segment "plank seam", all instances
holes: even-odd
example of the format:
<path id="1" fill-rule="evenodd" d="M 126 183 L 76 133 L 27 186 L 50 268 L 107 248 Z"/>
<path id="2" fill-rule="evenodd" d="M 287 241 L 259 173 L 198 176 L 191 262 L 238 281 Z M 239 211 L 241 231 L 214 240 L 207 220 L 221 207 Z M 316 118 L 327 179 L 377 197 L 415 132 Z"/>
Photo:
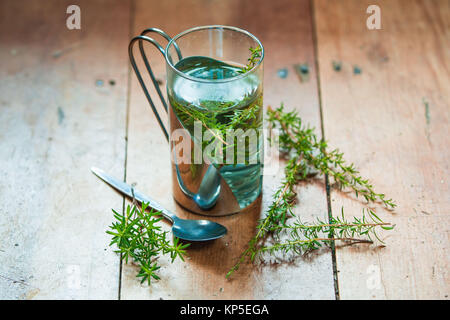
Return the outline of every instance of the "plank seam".
<path id="1" fill-rule="evenodd" d="M 321 89 L 319 65 L 318 53 L 318 49 L 317 32 L 316 25 L 314 0 L 310 0 L 311 19 L 312 29 L 313 44 L 314 54 L 314 61 L 315 65 L 319 107 L 321 131 L 322 139 L 325 140 L 325 134 L 323 114 L 322 96 Z M 331 241 L 331 249 L 332 261 L 333 275 L 335 294 L 336 300 L 340 300 L 339 286 L 338 281 L 338 274 L 337 267 L 335 243 Z M 329 223 L 331 223 L 332 213 L 330 190 L 330 186 L 329 179 L 328 175 L 325 175 L 325 183 L 326 191 L 327 207 Z"/>
<path id="2" fill-rule="evenodd" d="M 124 168 L 124 172 L 123 181 L 126 182 L 127 174 L 128 139 L 129 123 L 130 104 L 131 96 L 131 83 L 132 71 L 131 66 L 128 62 L 127 93 L 125 127 L 125 151 Z M 130 17 L 129 28 L 129 39 L 133 38 L 134 30 L 134 19 L 135 9 L 134 0 L 130 0 L 130 4 L 129 13 Z M 121 300 L 122 274 L 123 270 L 122 254 L 120 254 L 119 277 L 118 300 Z M 126 200 L 124 195 L 123 199 L 122 214 L 125 215 L 125 206 Z"/>

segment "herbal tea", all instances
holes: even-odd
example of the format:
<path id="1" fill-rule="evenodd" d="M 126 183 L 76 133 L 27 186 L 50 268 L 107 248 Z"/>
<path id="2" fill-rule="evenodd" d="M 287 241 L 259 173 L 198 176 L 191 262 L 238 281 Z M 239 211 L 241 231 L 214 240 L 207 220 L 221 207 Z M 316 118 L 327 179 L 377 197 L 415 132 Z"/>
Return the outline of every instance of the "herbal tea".
<path id="1" fill-rule="evenodd" d="M 195 148 L 201 151 L 201 160 L 206 161 L 214 165 L 233 193 L 240 207 L 244 208 L 253 202 L 260 194 L 262 181 L 262 162 L 260 158 L 262 154 L 262 88 L 259 77 L 250 73 L 240 76 L 244 67 L 201 56 L 191 56 L 181 60 L 176 64 L 175 68 L 198 81 L 176 74 L 170 79 L 171 84 L 168 88 L 168 98 L 173 111 L 182 127 L 188 131 Z M 195 170 L 196 162 L 192 159 L 191 170 Z"/>

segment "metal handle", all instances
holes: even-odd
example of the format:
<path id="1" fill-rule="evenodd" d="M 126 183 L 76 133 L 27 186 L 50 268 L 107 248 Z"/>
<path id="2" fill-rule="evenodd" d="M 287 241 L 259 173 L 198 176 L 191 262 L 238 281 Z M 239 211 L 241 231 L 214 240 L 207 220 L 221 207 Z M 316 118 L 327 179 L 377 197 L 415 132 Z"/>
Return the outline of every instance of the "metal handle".
<path id="1" fill-rule="evenodd" d="M 156 117 L 161 129 L 163 132 L 167 141 L 169 140 L 168 133 L 164 125 L 156 108 L 144 82 L 141 74 L 137 66 L 133 52 L 133 47 L 136 42 L 139 42 L 139 47 L 142 58 L 155 88 L 158 94 L 162 104 L 166 112 L 168 111 L 167 103 L 166 102 L 159 87 L 158 83 L 151 68 L 144 50 L 143 42 L 146 41 L 152 43 L 162 54 L 165 58 L 165 52 L 162 46 L 158 42 L 151 38 L 146 36 L 147 33 L 155 32 L 162 36 L 169 42 L 173 39 L 162 30 L 155 28 L 148 28 L 143 31 L 140 35 L 135 37 L 130 41 L 128 49 L 130 61 L 136 75 L 147 99 Z M 181 61 L 182 56 L 178 46 L 174 42 L 174 46 L 177 52 L 179 58 Z"/>
<path id="2" fill-rule="evenodd" d="M 165 52 L 163 48 L 158 42 L 151 38 L 146 36 L 147 33 L 154 32 L 164 37 L 169 43 L 172 39 L 163 31 L 156 28 L 147 28 L 140 35 L 133 38 L 129 44 L 129 56 L 131 64 L 135 72 L 140 84 L 149 103 L 166 138 L 169 141 L 168 133 L 162 121 L 144 82 L 141 74 L 137 66 L 133 52 L 133 47 L 136 42 L 139 42 L 139 47 L 142 58 L 155 88 L 158 94 L 162 104 L 167 113 L 168 109 L 167 104 L 162 94 L 153 72 L 146 56 L 143 43 L 145 41 L 152 43 L 162 54 L 165 58 Z M 194 193 L 187 189 L 181 177 L 177 163 L 175 162 L 178 183 L 183 193 L 194 201 L 201 209 L 206 210 L 211 209 L 215 204 L 220 194 L 221 179 L 219 174 L 213 165 L 210 165 L 204 177 L 197 193 Z M 161 208 L 156 209 L 161 211 L 164 216 L 173 222 L 175 218 Z M 181 51 L 175 42 L 173 44 L 180 61 L 182 58 Z M 172 63 L 170 55 L 167 60 Z"/>
<path id="3" fill-rule="evenodd" d="M 133 200 L 133 204 L 136 201 L 141 204 L 143 203 L 147 203 L 151 208 L 159 212 L 166 219 L 173 223 L 177 220 L 179 219 L 175 214 L 167 210 L 153 199 L 138 192 L 138 191 L 134 190 L 134 188 L 132 185 L 131 190 Z"/>

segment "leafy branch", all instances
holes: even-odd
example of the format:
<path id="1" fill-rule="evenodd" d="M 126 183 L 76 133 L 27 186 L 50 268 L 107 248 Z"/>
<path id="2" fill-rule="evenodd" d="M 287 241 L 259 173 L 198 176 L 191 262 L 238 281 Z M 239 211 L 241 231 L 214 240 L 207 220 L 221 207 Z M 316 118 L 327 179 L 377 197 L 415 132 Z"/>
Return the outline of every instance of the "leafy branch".
<path id="1" fill-rule="evenodd" d="M 241 143 L 240 136 L 235 134 L 239 129 L 246 130 L 255 130 L 255 134 L 259 134 L 258 130 L 260 129 L 262 121 L 262 95 L 255 92 L 251 92 L 238 104 L 231 102 L 214 104 L 210 101 L 200 103 L 203 107 L 206 104 L 209 108 L 201 108 L 191 105 L 185 106 L 170 99 L 174 111 L 184 128 L 188 130 L 195 140 L 194 124 L 197 122 L 201 123 L 202 129 L 202 138 L 201 143 L 196 141 L 203 152 L 208 145 L 216 145 L 211 156 L 212 163 L 224 163 L 227 150 L 233 150 L 233 163 L 237 163 L 239 148 L 236 146 Z M 256 157 L 256 155 L 251 153 L 248 148 L 244 148 L 245 156 L 245 161 L 247 161 L 252 157 Z M 204 135 L 205 131 L 210 133 L 210 138 Z M 234 139 L 228 139 L 229 136 Z"/>
<path id="2" fill-rule="evenodd" d="M 257 63 L 260 59 L 261 58 L 262 48 L 258 46 L 259 47 L 254 48 L 250 47 L 249 49 L 251 53 L 250 59 L 249 57 L 247 65 L 237 72 L 241 73 L 245 73 L 251 70 Z"/>
<path id="3" fill-rule="evenodd" d="M 372 208 L 364 208 L 360 218 L 355 217 L 352 222 L 345 219 L 343 208 L 341 212 L 341 217 L 330 217 L 329 223 L 318 219 L 313 223 L 307 224 L 298 219 L 291 224 L 289 218 L 294 216 L 293 209 L 295 205 L 296 193 L 294 189 L 299 182 L 307 179 L 313 171 L 333 177 L 340 189 L 349 188 L 353 190 L 357 197 L 361 195 L 369 202 L 381 202 L 390 210 L 396 206 L 392 199 L 387 199 L 384 194 L 376 193 L 368 180 L 362 178 L 352 164 L 348 165 L 343 159 L 343 155 L 337 149 L 330 152 L 327 151 L 328 144 L 316 136 L 313 129 L 303 126 L 301 119 L 296 112 L 284 112 L 283 105 L 275 110 L 268 108 L 268 121 L 271 127 L 280 129 L 279 142 L 281 148 L 289 159 L 285 168 L 285 177 L 281 185 L 274 195 L 273 200 L 266 215 L 258 224 L 256 234 L 249 242 L 247 247 L 227 274 L 227 278 L 239 269 L 240 265 L 248 259 L 254 262 L 257 256 L 262 258 L 265 253 L 272 255 L 278 253 L 287 254 L 291 252 L 295 254 L 300 254 L 312 251 L 324 246 L 330 246 L 335 241 L 342 241 L 348 244 L 365 243 L 373 243 L 374 239 L 383 243 L 377 233 L 377 229 L 392 230 L 394 226 L 381 220 L 376 214 Z"/>
<path id="4" fill-rule="evenodd" d="M 343 158 L 343 154 L 337 148 L 331 151 L 327 151 L 328 145 L 326 141 L 317 138 L 313 129 L 307 127 L 303 127 L 301 119 L 295 111 L 291 112 L 283 112 L 283 105 L 275 111 L 268 107 L 268 121 L 274 128 L 278 127 L 281 132 L 279 137 L 280 143 L 285 152 L 289 153 L 294 151 L 302 155 L 307 165 L 312 167 L 325 175 L 331 176 L 340 189 L 349 188 L 353 189 L 357 197 L 362 196 L 369 202 L 381 202 L 387 209 L 394 209 L 396 206 L 392 199 L 386 199 L 384 194 L 375 192 L 368 179 L 364 179 L 360 176 L 353 163 L 347 164 Z"/>
<path id="5" fill-rule="evenodd" d="M 240 128 L 251 129 L 258 129 L 261 122 L 260 118 L 261 108 L 260 99 L 255 99 L 254 103 L 247 105 L 243 104 L 249 100 L 244 98 L 242 105 L 244 105 L 244 108 L 234 108 L 229 112 L 214 112 L 215 107 L 212 111 L 208 109 L 202 111 L 194 106 L 185 107 L 176 103 L 172 103 L 177 115 L 188 130 L 192 131 L 195 122 L 200 122 L 204 129 L 210 132 L 212 136 L 228 146 L 228 144 L 224 139 L 228 131 L 229 132 Z"/>
<path id="6" fill-rule="evenodd" d="M 132 207 L 128 205 L 125 215 L 121 215 L 112 209 L 115 220 L 106 232 L 107 234 L 112 235 L 110 246 L 116 245 L 118 249 L 114 252 L 121 254 L 121 260 L 128 264 L 129 258 L 137 263 L 141 269 L 136 276 L 141 279 L 141 283 L 147 281 L 150 286 L 151 279 L 159 280 L 160 278 L 156 272 L 161 268 L 157 260 L 163 255 L 169 255 L 172 263 L 178 258 L 183 261 L 186 254 L 185 250 L 190 244 L 183 244 L 174 236 L 172 244 L 168 239 L 168 231 L 161 231 L 161 227 L 155 224 L 163 219 L 157 211 L 152 210 L 146 212 L 148 204 L 143 203 L 140 211 L 134 204 Z"/>
<path id="7" fill-rule="evenodd" d="M 237 152 L 234 151 L 238 151 L 237 144 L 246 141 L 241 141 L 235 134 L 237 130 L 241 129 L 246 130 L 254 130 L 257 135 L 262 123 L 262 93 L 258 88 L 254 88 L 236 101 L 218 101 L 205 99 L 194 103 L 187 103 L 179 99 L 172 95 L 169 95 L 169 101 L 178 119 L 184 128 L 188 130 L 195 140 L 195 122 L 201 122 L 202 130 L 201 150 L 203 151 L 207 146 L 214 145 L 212 152 L 209 156 L 214 164 L 222 164 L 227 150 L 233 151 L 234 159 L 233 164 L 237 164 Z M 245 73 L 251 70 L 258 62 L 261 57 L 262 51 L 262 47 L 250 48 L 250 54 L 247 65 L 243 67 L 233 67 L 237 73 Z M 257 158 L 257 154 L 248 152 L 244 150 L 245 163 L 249 162 L 249 158 Z M 209 133 L 211 137 L 203 137 L 205 132 Z M 201 146 L 199 141 L 194 141 L 197 143 Z M 230 137 L 231 142 L 226 138 Z M 224 63 L 224 65 L 231 66 Z"/>

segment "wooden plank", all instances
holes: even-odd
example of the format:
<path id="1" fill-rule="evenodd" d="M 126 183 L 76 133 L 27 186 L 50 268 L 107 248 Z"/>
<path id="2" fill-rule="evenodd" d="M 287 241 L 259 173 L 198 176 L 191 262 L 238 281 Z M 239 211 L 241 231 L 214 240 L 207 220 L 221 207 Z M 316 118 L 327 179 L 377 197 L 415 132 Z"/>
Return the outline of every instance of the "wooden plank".
<path id="1" fill-rule="evenodd" d="M 320 1 L 315 1 L 315 16 L 317 23 L 318 49 L 325 135 L 335 147 L 339 147 L 360 168 L 363 175 L 371 178 L 374 185 L 397 201 L 398 207 L 395 215 L 378 209 L 381 217 L 396 224 L 395 231 L 385 232 L 387 247 L 379 249 L 347 248 L 337 251 L 337 261 L 340 297 L 344 299 L 448 299 L 450 289 L 449 268 L 449 242 L 450 204 L 448 195 L 449 187 L 449 112 L 450 10 L 448 1 L 376 1 L 381 9 L 382 29 L 369 31 L 366 27 L 366 8 L 375 1 Z M 333 213 L 338 214 L 342 205 L 348 214 L 360 214 L 360 205 L 340 194 L 332 192 Z M 342 72 L 333 71 L 332 60 L 342 61 Z M 362 74 L 354 75 L 352 65 L 358 65 L 362 70 Z"/>
<path id="2" fill-rule="evenodd" d="M 264 177 L 263 206 L 234 216 L 213 219 L 229 227 L 229 233 L 225 238 L 206 244 L 194 246 L 189 250 L 190 257 L 186 263 L 171 264 L 164 260 L 161 272 L 162 279 L 151 286 L 140 285 L 136 278 L 137 268 L 124 265 L 122 279 L 121 298 L 206 299 L 286 298 L 297 299 L 309 298 L 334 299 L 334 289 L 331 254 L 327 252 L 310 260 L 299 260 L 292 264 L 275 267 L 265 266 L 261 269 L 247 265 L 243 266 L 231 280 L 226 280 L 225 275 L 253 235 L 257 221 L 268 205 L 280 178 L 280 174 Z M 278 106 L 283 100 L 289 108 L 296 108 L 304 119 L 317 127 L 321 126 L 315 77 L 311 19 L 309 1 L 261 1 L 256 5 L 250 1 L 231 1 L 162 1 L 149 4 L 145 1 L 137 1 L 135 11 L 134 34 L 138 34 L 146 27 L 158 27 L 173 36 L 188 28 L 201 25 L 216 24 L 232 25 L 246 29 L 260 38 L 266 49 L 264 105 Z M 200 217 L 184 211 L 174 203 L 171 194 L 170 163 L 167 144 L 133 74 L 130 97 L 127 172 L 127 182 L 137 183 L 137 188 L 153 197 L 182 217 L 196 218 Z M 326 199 L 323 185 L 304 185 L 299 188 L 300 202 L 298 213 L 305 220 L 315 217 L 327 218 Z M 300 84 L 292 66 L 307 61 L 311 67 L 311 81 Z M 165 67 L 162 56 L 154 49 L 150 59 L 155 74 L 164 81 Z M 279 78 L 276 71 L 281 68 L 289 68 L 289 73 L 286 79 Z"/>
<path id="3" fill-rule="evenodd" d="M 0 299 L 86 299 L 90 298 L 113 299 L 118 298 L 119 259 L 108 246 L 109 238 L 104 232 L 111 221 L 111 207 L 122 208 L 122 199 L 90 173 L 90 167 L 96 165 L 119 177 L 124 175 L 126 107 L 126 93 L 128 69 L 127 46 L 129 35 L 129 4 L 125 1 L 76 1 L 81 9 L 81 30 L 67 30 L 66 25 L 66 9 L 73 1 L 1 1 L 0 8 L 0 58 L 3 62 L 0 73 L 0 175 L 2 182 L 0 189 Z M 111 79 L 116 85 L 108 84 Z"/>

